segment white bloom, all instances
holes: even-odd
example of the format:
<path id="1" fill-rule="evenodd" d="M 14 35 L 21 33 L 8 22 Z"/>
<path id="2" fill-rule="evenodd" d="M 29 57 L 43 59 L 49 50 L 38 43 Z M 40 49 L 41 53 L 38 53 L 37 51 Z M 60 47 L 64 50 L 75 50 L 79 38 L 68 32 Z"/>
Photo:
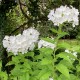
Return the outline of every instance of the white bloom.
<path id="1" fill-rule="evenodd" d="M 29 50 L 33 50 L 35 46 L 35 45 L 36 44 L 32 43 L 29 48 Z"/>
<path id="2" fill-rule="evenodd" d="M 75 56 L 76 58 L 77 56 L 77 52 L 73 51 L 75 50 L 71 51 L 67 49 L 64 51 Z M 70 58 L 71 60 L 75 60 L 76 59 Z M 68 56 L 67 56 L 68 58 L 70 57 Z"/>
<path id="3" fill-rule="evenodd" d="M 57 26 L 58 26 L 63 23 L 67 21 L 68 22 L 72 23 L 73 27 L 76 27 L 74 26 L 79 24 L 79 22 L 78 17 L 79 13 L 78 9 L 75 9 L 75 8 L 71 6 L 71 8 L 66 6 L 61 6 L 55 10 L 54 9 L 50 11 L 49 16 L 48 14 L 48 19 L 52 21 L 56 27 Z"/>
<path id="4" fill-rule="evenodd" d="M 23 31 L 22 35 L 20 34 L 19 34 L 15 36 L 5 36 L 3 40 L 3 45 L 5 49 L 6 47 L 8 52 L 13 52 L 15 56 L 16 54 L 17 56 L 18 52 L 21 52 L 23 54 L 28 52 L 28 50 L 33 50 L 35 46 L 35 42 L 36 44 L 38 42 L 39 32 L 36 30 L 32 28 L 30 28 L 28 29 Z"/>
<path id="5" fill-rule="evenodd" d="M 9 43 L 14 44 L 16 39 L 15 36 L 10 36 L 9 39 Z"/>
<path id="6" fill-rule="evenodd" d="M 3 40 L 3 44 L 4 48 L 8 48 L 6 47 L 9 46 L 9 41 L 5 40 Z"/>
<path id="7" fill-rule="evenodd" d="M 70 53 L 72 53 L 70 51 L 66 49 L 65 52 Z"/>
<path id="8" fill-rule="evenodd" d="M 27 13 L 28 16 L 30 14 L 28 10 Z"/>
<path id="9" fill-rule="evenodd" d="M 53 78 L 49 78 L 49 80 L 53 80 Z"/>
<path id="10" fill-rule="evenodd" d="M 49 48 L 54 49 L 56 45 L 46 41 L 42 40 L 41 39 L 38 43 L 38 48 L 45 47 Z"/>
<path id="11" fill-rule="evenodd" d="M 4 40 L 8 40 L 9 38 L 9 36 L 5 36 L 4 39 Z"/>
<path id="12" fill-rule="evenodd" d="M 73 52 L 72 54 L 76 57 L 77 57 L 77 52 Z"/>
<path id="13" fill-rule="evenodd" d="M 9 47 L 9 36 L 5 36 L 3 42 L 4 49 L 5 47 L 6 49 L 8 45 Z"/>
<path id="14" fill-rule="evenodd" d="M 68 50 L 67 48 L 65 51 L 65 52 L 73 54 L 76 58 L 77 56 L 77 52 Z"/>

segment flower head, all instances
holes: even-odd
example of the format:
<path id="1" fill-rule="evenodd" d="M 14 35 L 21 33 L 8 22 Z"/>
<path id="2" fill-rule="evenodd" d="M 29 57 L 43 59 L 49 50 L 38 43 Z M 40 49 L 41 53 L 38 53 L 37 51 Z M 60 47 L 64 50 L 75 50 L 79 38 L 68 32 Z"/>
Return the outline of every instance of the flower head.
<path id="1" fill-rule="evenodd" d="M 15 36 L 5 36 L 3 40 L 3 44 L 4 48 L 7 48 L 7 51 L 10 52 L 14 53 L 14 55 L 17 55 L 19 51 L 20 52 L 23 54 L 26 53 L 30 50 L 33 50 L 35 46 L 35 43 L 38 42 L 39 34 L 39 32 L 33 28 L 28 28 L 30 29 L 24 30 L 22 34 L 19 34 Z"/>
<path id="2" fill-rule="evenodd" d="M 57 46 L 55 44 L 42 40 L 41 39 L 38 43 L 38 48 L 44 47 L 53 49 Z"/>
<path id="3" fill-rule="evenodd" d="M 58 25 L 62 24 L 67 21 L 68 22 L 72 23 L 73 27 L 74 27 L 79 24 L 79 22 L 78 17 L 79 13 L 78 9 L 75 9 L 75 8 L 71 6 L 72 7 L 62 6 L 58 7 L 60 8 L 56 8 L 56 10 L 52 9 L 54 10 L 51 10 L 48 16 L 48 20 L 51 20 L 54 24 L 56 26 L 60 26 Z"/>
<path id="4" fill-rule="evenodd" d="M 77 58 L 77 52 L 73 50 L 74 51 L 71 51 L 67 49 L 64 51 L 69 54 L 71 54 Z M 68 56 L 71 60 L 75 60 L 76 59 L 70 58 L 68 55 L 67 58 Z"/>

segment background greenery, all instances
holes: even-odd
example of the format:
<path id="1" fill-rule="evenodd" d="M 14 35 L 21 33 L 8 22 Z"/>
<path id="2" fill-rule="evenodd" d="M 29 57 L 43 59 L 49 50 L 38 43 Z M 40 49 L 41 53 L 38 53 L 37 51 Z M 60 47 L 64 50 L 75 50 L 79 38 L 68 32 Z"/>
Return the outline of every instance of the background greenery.
<path id="1" fill-rule="evenodd" d="M 29 27 L 34 27 L 40 31 L 41 35 L 41 36 L 46 37 L 54 37 L 55 35 L 56 34 L 51 34 L 50 30 L 52 27 L 56 28 L 58 27 L 54 27 L 52 22 L 50 20 L 49 22 L 47 16 L 51 9 L 56 8 L 62 5 L 68 5 L 68 6 L 72 5 L 80 11 L 80 0 L 2 0 L 0 3 L 0 59 L 1 57 L 4 61 L 2 62 L 4 63 L 3 66 L 6 62 L 6 56 L 7 56 L 6 52 L 3 48 L 2 43 L 2 41 L 5 35 L 12 35 L 20 33 L 22 33 L 23 30 Z M 70 39 L 75 39 L 76 39 L 76 38 L 80 40 L 80 27 L 79 27 L 80 25 L 75 27 L 74 29 L 71 25 L 72 24 L 67 24 L 65 25 L 63 30 L 68 32 L 71 35 L 63 37 L 63 39 L 69 39 L 68 41 L 70 42 Z M 80 21 L 80 15 L 79 17 L 79 23 Z"/>

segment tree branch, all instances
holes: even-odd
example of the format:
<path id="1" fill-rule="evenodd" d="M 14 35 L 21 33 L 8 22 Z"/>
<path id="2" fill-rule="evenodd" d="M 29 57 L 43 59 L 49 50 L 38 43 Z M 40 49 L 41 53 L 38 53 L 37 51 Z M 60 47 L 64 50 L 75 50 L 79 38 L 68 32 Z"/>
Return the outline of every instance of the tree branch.
<path id="1" fill-rule="evenodd" d="M 30 19 L 27 14 L 26 14 L 22 8 L 22 2 L 21 4 L 20 0 L 19 1 L 19 3 L 21 11 L 25 18 L 26 17 L 28 19 Z"/>
<path id="2" fill-rule="evenodd" d="M 24 23 L 14 30 L 8 35 L 11 35 L 21 28 L 22 27 L 26 25 L 27 23 L 28 22 L 24 22 Z"/>

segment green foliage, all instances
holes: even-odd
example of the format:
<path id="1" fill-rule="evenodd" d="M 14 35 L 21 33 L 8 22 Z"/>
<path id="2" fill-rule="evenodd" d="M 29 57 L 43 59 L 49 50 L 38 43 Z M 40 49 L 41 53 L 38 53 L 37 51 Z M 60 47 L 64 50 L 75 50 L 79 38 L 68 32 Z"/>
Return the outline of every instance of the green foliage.
<path id="1" fill-rule="evenodd" d="M 7 73 L 2 71 L 2 61 L 0 61 L 0 79 L 3 80 L 7 80 L 8 78 L 8 77 Z"/>
<path id="2" fill-rule="evenodd" d="M 60 52 L 57 54 L 55 54 L 56 50 L 59 49 L 63 48 L 72 50 L 74 49 L 70 49 L 71 47 L 69 46 L 71 45 L 65 42 L 62 43 L 62 44 L 57 42 L 57 44 L 58 44 L 54 50 L 53 50 L 49 48 L 44 48 L 36 49 L 40 52 L 37 54 L 34 52 L 30 52 L 23 54 L 19 53 L 18 55 L 14 56 L 12 56 L 12 61 L 10 61 L 5 65 L 7 66 L 11 65 L 15 65 L 15 66 L 11 71 L 11 75 L 10 73 L 9 79 L 11 79 L 15 80 L 17 78 L 20 80 L 22 79 L 27 80 L 32 80 L 30 79 L 37 80 L 49 80 L 50 77 L 53 77 L 54 80 L 64 80 L 62 79 L 68 80 L 72 80 L 70 79 L 76 80 L 74 79 L 79 80 L 79 74 L 78 74 L 80 71 L 79 67 L 80 68 L 79 64 L 78 63 L 75 67 L 74 63 L 76 59 L 77 60 L 79 61 L 78 58 L 73 55 L 74 54 L 69 53 L 62 51 L 64 52 Z M 44 39 L 47 40 L 47 38 Z M 74 71 L 75 69 L 75 73 Z"/>
<path id="3" fill-rule="evenodd" d="M 51 43 L 55 43 L 54 42 L 53 40 L 55 39 L 47 38 L 49 37 L 45 38 L 40 38 L 43 40 Z"/>
<path id="4" fill-rule="evenodd" d="M 65 76 L 69 79 L 70 79 L 69 71 L 66 66 L 62 64 L 58 64 L 57 66 L 56 64 L 56 69 L 59 71 Z"/>

